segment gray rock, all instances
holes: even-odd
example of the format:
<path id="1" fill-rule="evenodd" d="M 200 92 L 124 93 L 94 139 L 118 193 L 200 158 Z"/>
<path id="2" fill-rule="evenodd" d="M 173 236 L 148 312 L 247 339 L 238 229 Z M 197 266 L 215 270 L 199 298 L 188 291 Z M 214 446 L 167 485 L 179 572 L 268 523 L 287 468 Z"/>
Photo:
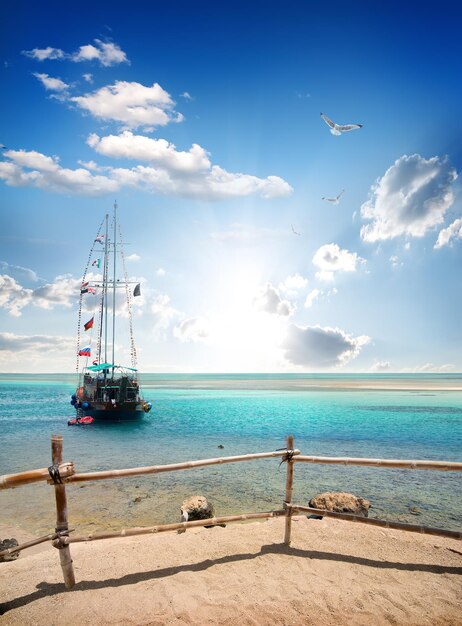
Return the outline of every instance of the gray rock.
<path id="1" fill-rule="evenodd" d="M 2 541 L 0 539 L 0 552 L 6 549 L 13 548 L 19 545 L 17 540 L 14 538 L 6 539 Z M 20 552 L 18 551 L 11 554 L 7 554 L 0 557 L 0 562 L 12 561 L 18 559 Z"/>
<path id="2" fill-rule="evenodd" d="M 327 493 L 318 494 L 309 501 L 309 506 L 313 508 L 321 509 L 335 512 L 352 514 L 365 517 L 368 517 L 368 511 L 371 505 L 369 501 L 361 497 L 358 497 L 352 494 L 343 492 L 325 492 Z"/>

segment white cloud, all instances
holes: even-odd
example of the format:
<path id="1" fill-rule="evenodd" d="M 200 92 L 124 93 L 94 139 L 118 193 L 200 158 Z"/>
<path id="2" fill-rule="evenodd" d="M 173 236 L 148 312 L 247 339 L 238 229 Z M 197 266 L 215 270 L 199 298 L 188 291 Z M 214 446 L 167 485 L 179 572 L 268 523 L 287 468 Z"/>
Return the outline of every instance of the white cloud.
<path id="1" fill-rule="evenodd" d="M 295 296 L 298 291 L 306 287 L 308 283 L 308 279 L 302 276 L 298 273 L 296 273 L 290 276 L 289 276 L 278 286 L 281 291 L 291 296 Z"/>
<path id="2" fill-rule="evenodd" d="M 194 100 L 194 98 L 186 91 L 181 94 L 181 97 L 187 100 Z"/>
<path id="3" fill-rule="evenodd" d="M 158 337 L 161 335 L 162 331 L 166 331 L 169 327 L 173 320 L 181 316 L 181 313 L 172 306 L 170 297 L 165 294 L 157 294 L 154 298 L 151 308 L 151 312 L 153 315 L 153 331 L 155 336 Z"/>
<path id="4" fill-rule="evenodd" d="M 117 44 L 110 42 L 104 42 L 98 39 L 94 40 L 95 45 L 91 44 L 87 44 L 80 47 L 78 51 L 73 53 L 67 53 L 60 49 L 48 47 L 42 49 L 34 48 L 33 50 L 21 52 L 26 56 L 39 61 L 50 60 L 57 60 L 69 59 L 74 62 L 91 61 L 98 61 L 102 66 L 107 67 L 121 63 L 129 63 L 126 54 Z"/>
<path id="5" fill-rule="evenodd" d="M 17 151 L 11 150 L 7 150 L 4 154 L 18 165 L 27 168 L 40 170 L 44 172 L 55 172 L 59 167 L 56 158 L 49 157 L 38 152 L 21 150 Z"/>
<path id="6" fill-rule="evenodd" d="M 156 275 L 162 277 L 166 275 L 166 270 L 163 268 L 161 267 L 156 270 Z"/>
<path id="7" fill-rule="evenodd" d="M 175 103 L 170 96 L 158 83 L 154 83 L 150 88 L 137 82 L 117 81 L 112 85 L 108 85 L 86 95 L 69 98 L 69 100 L 98 119 L 115 121 L 120 123 L 127 128 L 136 128 L 140 127 L 149 128 L 160 126 L 164 126 L 170 122 L 181 122 L 185 118 L 174 110 Z"/>
<path id="8" fill-rule="evenodd" d="M 319 289 L 315 288 L 307 295 L 304 305 L 305 308 L 310 308 L 313 304 L 316 299 L 320 296 L 322 292 Z"/>
<path id="9" fill-rule="evenodd" d="M 271 283 L 269 283 L 263 288 L 262 288 L 254 300 L 254 304 L 258 310 L 264 311 L 264 312 L 281 316 L 289 316 L 293 314 L 295 310 L 295 306 L 287 300 L 283 300 L 280 295 L 278 289 L 274 287 Z"/>
<path id="10" fill-rule="evenodd" d="M 362 226 L 360 235 L 364 241 L 371 242 L 390 239 L 403 235 L 422 238 L 428 230 L 444 222 L 445 211 L 452 205 L 454 197 L 451 185 L 457 177 L 456 171 L 451 167 L 447 158 L 434 157 L 427 160 L 417 154 L 409 156 L 404 155 L 393 164 L 371 189 L 370 199 L 361 206 L 361 214 L 364 219 L 370 220 L 369 224 Z"/>
<path id="11" fill-rule="evenodd" d="M 196 317 L 182 320 L 180 324 L 173 331 L 174 336 L 184 342 L 195 342 L 203 340 L 209 336 L 210 332 L 209 322 L 204 317 Z"/>
<path id="12" fill-rule="evenodd" d="M 23 287 L 13 278 L 7 275 L 0 275 L 0 307 L 4 308 L 9 311 L 10 315 L 17 317 L 21 315 L 22 309 L 30 303 L 31 299 L 32 289 L 28 289 Z"/>
<path id="13" fill-rule="evenodd" d="M 94 40 L 96 46 L 89 44 L 80 47 L 78 52 L 74 53 L 71 57 L 72 61 L 76 62 L 97 60 L 102 66 L 106 67 L 117 64 L 129 62 L 125 52 L 116 44 L 109 42 L 103 42 L 98 39 Z"/>
<path id="14" fill-rule="evenodd" d="M 424 373 L 429 372 L 439 373 L 452 372 L 456 369 L 454 364 L 444 364 L 438 366 L 430 362 L 420 366 L 414 367 L 411 371 L 418 373 L 420 372 Z"/>
<path id="15" fill-rule="evenodd" d="M 278 176 L 269 176 L 265 179 L 261 179 L 254 176 L 238 173 L 230 173 L 217 166 L 213 166 L 211 172 L 207 177 L 207 185 L 212 196 L 219 198 L 234 197 L 250 195 L 254 193 L 258 193 L 265 198 L 273 198 L 289 195 L 293 190 L 288 183 Z"/>
<path id="16" fill-rule="evenodd" d="M 93 160 L 87 161 L 78 160 L 78 164 L 85 168 L 86 169 L 93 171 L 103 172 L 108 169 L 100 166 L 94 161 Z"/>
<path id="17" fill-rule="evenodd" d="M 35 48 L 29 51 L 22 51 L 22 54 L 30 58 L 40 61 L 49 60 L 62 59 L 66 56 L 64 52 L 60 49 L 55 48 L 51 47 L 48 47 L 43 49 Z"/>
<path id="18" fill-rule="evenodd" d="M 391 265 L 393 269 L 396 269 L 403 266 L 405 264 L 401 261 L 400 261 L 399 257 L 395 255 L 391 255 L 389 259 Z"/>
<path id="19" fill-rule="evenodd" d="M 258 193 L 265 198 L 286 195 L 293 190 L 283 179 L 270 176 L 263 180 L 250 175 L 228 173 L 215 166 L 206 171 L 182 172 L 155 167 L 138 165 L 130 169 L 126 168 L 100 167 L 92 161 L 79 163 L 84 167 L 76 169 L 61 168 L 58 157 L 50 157 L 35 151 L 16 150 L 6 150 L 3 155 L 10 161 L 0 161 L 0 176 L 9 186 L 24 187 L 35 187 L 54 192 L 94 196 L 116 192 L 125 187 L 166 195 L 199 198 L 213 201 Z"/>
<path id="20" fill-rule="evenodd" d="M 37 79 L 41 81 L 44 86 L 46 90 L 53 91 L 62 92 L 66 91 L 69 87 L 69 85 L 61 80 L 62 79 L 52 77 L 47 74 L 43 73 L 34 73 L 34 75 Z"/>
<path id="21" fill-rule="evenodd" d="M 91 83 L 93 83 L 93 75 L 90 73 L 83 73 L 82 76 L 86 82 Z"/>
<path id="22" fill-rule="evenodd" d="M 33 290 L 32 295 L 32 304 L 43 309 L 51 309 L 55 306 L 61 306 L 70 307 L 76 299 L 81 283 L 80 279 L 75 279 L 69 276 L 57 276 L 52 283 L 45 284 Z"/>
<path id="23" fill-rule="evenodd" d="M 229 173 L 214 165 L 208 173 L 197 172 L 195 176 L 178 176 L 177 173 L 162 169 L 138 165 L 131 169 L 111 168 L 111 177 L 119 182 L 121 186 L 129 186 L 166 195 L 180 196 L 208 200 L 218 200 L 258 194 L 265 198 L 269 198 L 291 194 L 292 188 L 281 178 L 268 176 L 265 180 L 250 175 Z"/>
<path id="24" fill-rule="evenodd" d="M 310 327 L 302 327 L 292 324 L 288 328 L 288 332 L 283 344 L 286 360 L 295 365 L 310 368 L 328 368 L 336 366 L 343 366 L 356 357 L 364 345 L 370 342 L 370 338 L 364 335 L 355 337 L 338 328 L 322 327 L 318 326 Z"/>
<path id="25" fill-rule="evenodd" d="M 86 141 L 95 151 L 108 157 L 134 159 L 156 165 L 173 172 L 184 173 L 193 173 L 211 169 L 211 163 L 205 150 L 197 144 L 193 144 L 188 152 L 177 151 L 175 145 L 170 143 L 163 139 L 153 139 L 145 136 L 135 135 L 128 130 L 118 135 L 111 135 L 100 138 L 97 134 L 91 134 Z"/>
<path id="26" fill-rule="evenodd" d="M 135 262 L 139 262 L 141 259 L 141 258 L 138 254 L 134 253 L 125 257 L 127 261 Z"/>
<path id="27" fill-rule="evenodd" d="M 40 352 L 44 350 L 66 350 L 70 348 L 74 351 L 75 345 L 75 338 L 60 337 L 45 335 L 17 335 L 13 333 L 3 332 L 0 335 L 0 351 L 9 351 L 14 352 L 32 350 L 36 350 Z"/>
<path id="28" fill-rule="evenodd" d="M 59 193 L 73 193 L 83 195 L 97 195 L 116 192 L 120 189 L 121 185 L 119 181 L 109 177 L 91 174 L 87 169 L 79 168 L 74 170 L 61 167 L 57 157 L 49 157 L 35 151 L 9 150 L 3 154 L 11 161 L 0 161 L 0 176 L 8 185 L 18 187 L 35 187 Z"/>
<path id="29" fill-rule="evenodd" d="M 10 315 L 17 317 L 22 314 L 22 309 L 28 305 L 32 305 L 42 309 L 51 309 L 57 306 L 61 306 L 70 307 L 76 299 L 80 285 L 80 280 L 71 278 L 67 276 L 59 276 L 54 279 L 53 283 L 46 284 L 34 289 L 25 288 L 9 275 L 5 274 L 0 276 L 0 307 L 4 308 L 9 311 Z"/>
<path id="30" fill-rule="evenodd" d="M 38 371 L 69 371 L 74 364 L 69 355 L 75 354 L 75 337 L 40 335 L 18 335 L 7 332 L 0 332 L 0 367 L 2 371 L 12 372 L 27 371 L 34 373 Z"/>
<path id="31" fill-rule="evenodd" d="M 371 371 L 376 372 L 386 372 L 390 370 L 391 366 L 391 365 L 389 361 L 377 361 L 372 365 L 371 370 Z"/>
<path id="32" fill-rule="evenodd" d="M 462 239 L 462 218 L 458 218 L 453 222 L 446 228 L 442 229 L 439 233 L 438 238 L 434 246 L 435 249 L 439 249 L 447 245 L 451 246 L 454 240 L 458 239 Z"/>
<path id="33" fill-rule="evenodd" d="M 332 243 L 321 246 L 315 253 L 312 260 L 313 264 L 320 269 L 316 274 L 317 278 L 324 281 L 333 280 L 335 272 L 341 271 L 348 272 L 355 272 L 358 265 L 367 262 L 356 254 L 345 249 L 341 249 L 337 244 Z"/>

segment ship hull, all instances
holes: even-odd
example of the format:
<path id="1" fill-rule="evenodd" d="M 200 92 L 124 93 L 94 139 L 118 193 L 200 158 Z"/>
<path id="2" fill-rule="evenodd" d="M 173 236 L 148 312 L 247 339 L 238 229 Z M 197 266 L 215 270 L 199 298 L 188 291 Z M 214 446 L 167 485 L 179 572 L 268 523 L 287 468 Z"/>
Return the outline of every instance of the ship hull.
<path id="1" fill-rule="evenodd" d="M 87 408 L 79 408 L 77 411 L 77 417 L 89 416 L 93 417 L 96 421 L 132 421 L 139 420 L 146 415 L 142 404 L 126 402 L 115 406 L 111 403 L 102 403 L 93 403 Z"/>

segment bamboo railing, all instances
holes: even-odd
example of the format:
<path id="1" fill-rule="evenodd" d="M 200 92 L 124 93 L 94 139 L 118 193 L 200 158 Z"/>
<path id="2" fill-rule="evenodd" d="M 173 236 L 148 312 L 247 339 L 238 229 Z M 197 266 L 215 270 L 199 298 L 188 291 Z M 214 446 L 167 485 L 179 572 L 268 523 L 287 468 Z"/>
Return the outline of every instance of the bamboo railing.
<path id="1" fill-rule="evenodd" d="M 64 537 L 62 542 L 66 545 L 73 543 L 93 541 L 103 539 L 143 535 L 146 534 L 154 534 L 171 531 L 184 530 L 191 528 L 207 526 L 214 526 L 237 522 L 268 519 L 276 517 L 287 517 L 286 509 L 274 511 L 236 515 L 223 516 L 187 522 L 182 522 L 145 527 L 123 529 L 119 531 L 109 531 L 97 532 L 82 536 Z"/>
<path id="2" fill-rule="evenodd" d="M 448 537 L 454 539 L 462 539 L 462 532 L 457 531 L 453 531 L 437 528 L 383 520 L 375 518 L 368 518 L 357 515 L 330 511 L 299 505 L 292 505 L 291 508 L 292 513 L 302 512 L 312 515 L 318 515 L 324 517 L 331 517 L 342 520 L 356 522 L 386 528 L 439 536 Z"/>
<path id="3" fill-rule="evenodd" d="M 456 462 L 417 460 L 370 459 L 364 458 L 330 457 L 305 456 L 297 456 L 293 461 L 318 464 L 334 464 L 379 467 L 386 468 L 384 467 L 407 469 L 436 470 L 439 471 L 462 471 L 462 463 Z"/>
<path id="4" fill-rule="evenodd" d="M 90 481 L 111 479 L 129 477 L 175 471 L 199 468 L 214 465 L 219 465 L 237 462 L 259 460 L 279 457 L 283 457 L 287 454 L 287 450 L 282 450 L 263 453 L 258 453 L 227 457 L 223 457 L 172 464 L 117 470 L 111 470 L 70 475 L 64 479 L 65 483 L 85 482 Z M 300 454 L 300 450 L 294 450 L 293 454 Z"/>
<path id="5" fill-rule="evenodd" d="M 19 473 L 0 476 L 0 490 L 13 488 L 28 484 L 39 482 L 50 479 L 49 468 L 42 468 Z M 66 463 L 61 463 L 58 468 L 61 478 L 67 478 L 75 473 L 74 465 L 71 461 Z"/>
<path id="6" fill-rule="evenodd" d="M 441 461 L 379 459 L 307 456 L 301 455 L 300 450 L 294 448 L 294 437 L 288 436 L 286 449 L 267 452 L 198 460 L 172 464 L 84 473 L 76 473 L 74 462 L 62 462 L 62 435 L 53 435 L 51 439 L 52 453 L 52 466 L 20 473 L 0 476 L 0 490 L 45 481 L 54 486 L 57 517 L 55 532 L 0 552 L 0 556 L 14 553 L 49 540 L 59 551 L 65 585 L 68 590 L 76 584 L 69 544 L 97 540 L 182 530 L 189 528 L 219 525 L 250 520 L 259 520 L 281 517 L 285 517 L 284 544 L 290 545 L 292 516 L 297 513 L 307 513 L 387 528 L 440 536 L 462 540 L 462 532 L 377 519 L 313 508 L 292 503 L 295 463 L 358 465 L 373 467 L 447 471 L 462 471 L 462 463 Z M 272 511 L 223 516 L 208 519 L 125 529 L 118 531 L 103 531 L 80 536 L 70 535 L 67 511 L 66 484 L 122 478 L 199 468 L 203 467 L 272 458 L 278 458 L 287 463 L 285 498 L 282 509 Z"/>

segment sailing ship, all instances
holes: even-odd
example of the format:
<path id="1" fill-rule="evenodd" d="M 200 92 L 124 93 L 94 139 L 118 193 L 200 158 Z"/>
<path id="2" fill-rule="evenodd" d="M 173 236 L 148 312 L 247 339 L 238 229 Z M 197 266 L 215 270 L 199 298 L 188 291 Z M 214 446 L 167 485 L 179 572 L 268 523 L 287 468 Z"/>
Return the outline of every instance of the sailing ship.
<path id="1" fill-rule="evenodd" d="M 70 401 L 76 410 L 77 424 L 83 417 L 90 417 L 97 421 L 108 420 L 115 421 L 139 419 L 151 410 L 151 403 L 145 402 L 140 386 L 135 344 L 133 339 L 132 308 L 133 298 L 140 295 L 140 284 L 128 280 L 121 229 L 117 219 L 117 204 L 115 202 L 111 224 L 109 214 L 106 215 L 98 230 L 90 251 L 80 288 L 77 342 L 77 360 L 76 369 L 79 376 L 78 386 Z M 116 312 L 120 304 L 120 291 L 124 291 L 126 313 L 131 360 L 130 366 L 124 366 L 116 363 Z M 84 313 L 90 315 L 94 313 L 84 324 L 82 337 L 82 317 Z M 121 261 L 123 279 L 117 278 L 117 271 Z M 90 330 L 90 341 L 85 335 Z M 95 275 L 93 267 L 99 270 Z"/>

